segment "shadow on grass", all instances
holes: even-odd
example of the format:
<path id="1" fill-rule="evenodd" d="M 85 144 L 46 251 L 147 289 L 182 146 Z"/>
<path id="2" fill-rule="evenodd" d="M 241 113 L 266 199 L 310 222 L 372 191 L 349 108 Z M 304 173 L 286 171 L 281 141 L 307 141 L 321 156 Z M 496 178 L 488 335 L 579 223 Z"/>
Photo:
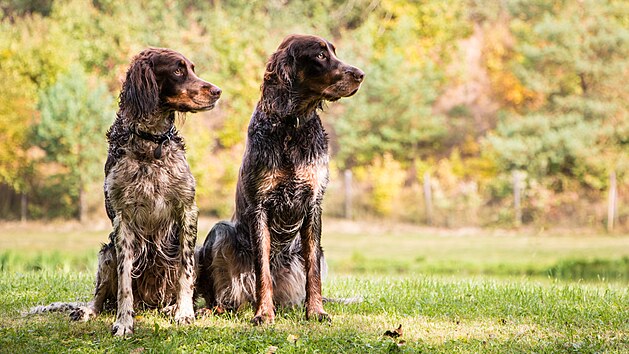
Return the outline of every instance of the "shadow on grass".
<path id="1" fill-rule="evenodd" d="M 82 272 L 84 271 L 91 272 L 95 270 L 97 265 L 97 257 L 98 251 L 88 251 L 76 253 L 61 252 L 57 250 L 46 252 L 34 252 L 30 253 L 11 250 L 0 251 L 0 271 L 5 272 L 44 271 L 51 271 Z"/>
<path id="2" fill-rule="evenodd" d="M 402 275 L 417 273 L 449 275 L 457 274 L 463 275 L 525 276 L 550 278 L 573 281 L 587 280 L 585 281 L 600 280 L 622 282 L 629 282 L 629 256 L 614 259 L 586 258 L 572 258 L 562 259 L 551 265 L 531 263 L 527 264 L 513 264 L 500 262 L 494 263 L 486 263 L 480 262 L 475 264 L 463 262 L 428 262 L 423 256 L 410 259 L 380 258 L 376 259 L 368 257 L 359 252 L 354 252 L 351 257 L 332 263 L 332 268 L 342 270 L 343 273 L 352 274 L 398 274 Z"/>

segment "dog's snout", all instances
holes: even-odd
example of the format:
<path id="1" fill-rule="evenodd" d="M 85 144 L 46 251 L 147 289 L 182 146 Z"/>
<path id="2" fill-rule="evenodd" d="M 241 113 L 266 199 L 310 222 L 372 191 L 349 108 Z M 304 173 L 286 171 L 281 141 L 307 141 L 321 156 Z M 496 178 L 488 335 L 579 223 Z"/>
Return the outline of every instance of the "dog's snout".
<path id="1" fill-rule="evenodd" d="M 210 83 L 205 83 L 202 88 L 208 90 L 211 96 L 219 97 L 221 95 L 222 91 L 220 88 Z"/>
<path id="2" fill-rule="evenodd" d="M 346 73 L 350 74 L 354 80 L 358 82 L 362 82 L 364 78 L 365 74 L 363 71 L 355 67 L 348 67 L 350 68 L 346 69 Z"/>

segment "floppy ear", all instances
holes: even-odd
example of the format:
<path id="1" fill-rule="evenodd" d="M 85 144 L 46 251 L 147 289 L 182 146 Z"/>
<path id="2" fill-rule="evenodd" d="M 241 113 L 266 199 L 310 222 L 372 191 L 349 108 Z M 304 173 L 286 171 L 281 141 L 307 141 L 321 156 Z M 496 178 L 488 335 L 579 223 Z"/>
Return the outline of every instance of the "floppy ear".
<path id="1" fill-rule="evenodd" d="M 269 59 L 266 68 L 264 79 L 265 82 L 272 83 L 275 81 L 281 86 L 287 88 L 291 87 L 296 73 L 295 64 L 295 59 L 290 46 L 286 46 L 277 50 Z"/>
<path id="2" fill-rule="evenodd" d="M 158 108 L 159 100 L 159 88 L 149 58 L 143 57 L 136 58 L 127 72 L 125 81 L 120 96 L 120 108 L 133 118 L 143 119 L 148 117 Z"/>

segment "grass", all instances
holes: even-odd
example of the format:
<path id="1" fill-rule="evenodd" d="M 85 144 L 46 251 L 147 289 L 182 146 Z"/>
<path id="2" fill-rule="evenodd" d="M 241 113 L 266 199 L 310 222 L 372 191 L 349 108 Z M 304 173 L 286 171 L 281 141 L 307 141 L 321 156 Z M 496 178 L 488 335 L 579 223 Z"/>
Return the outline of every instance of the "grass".
<path id="1" fill-rule="evenodd" d="M 357 225 L 331 221 L 326 223 L 324 243 L 331 273 L 324 283 L 324 294 L 333 297 L 363 296 L 364 302 L 352 305 L 326 304 L 326 310 L 334 317 L 330 325 L 305 321 L 302 309 L 279 309 L 275 324 L 255 328 L 248 323 L 253 313 L 250 307 L 236 314 L 197 319 L 193 326 L 178 327 L 168 318 L 153 310 L 139 311 L 136 317 L 136 334 L 130 339 L 115 338 L 108 333 L 115 315 L 107 313 L 88 323 L 70 323 L 64 314 L 21 317 L 19 312 L 33 305 L 61 301 L 88 301 L 91 295 L 96 251 L 107 236 L 106 230 L 85 231 L 67 230 L 63 232 L 42 226 L 0 227 L 0 352 L 67 352 L 180 353 L 199 352 L 308 353 L 435 352 L 439 353 L 572 352 L 626 352 L 629 347 L 629 296 L 626 277 L 600 275 L 622 273 L 623 261 L 629 254 L 627 236 L 530 234 L 490 231 L 450 232 L 394 226 Z M 396 339 L 383 336 L 384 331 L 395 329 L 401 323 L 404 335 Z M 563 271 L 549 272 L 563 264 Z M 579 272 L 569 272 L 565 269 L 587 269 Z"/>

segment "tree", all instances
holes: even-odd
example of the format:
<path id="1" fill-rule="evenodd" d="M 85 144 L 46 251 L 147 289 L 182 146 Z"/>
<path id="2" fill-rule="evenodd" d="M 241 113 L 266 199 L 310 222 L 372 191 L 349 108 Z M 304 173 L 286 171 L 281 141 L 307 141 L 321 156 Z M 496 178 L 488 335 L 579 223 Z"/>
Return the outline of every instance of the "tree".
<path id="1" fill-rule="evenodd" d="M 508 6 L 512 17 L 511 28 L 518 41 L 519 60 L 512 62 L 512 69 L 524 86 L 541 97 L 541 103 L 519 113 L 507 113 L 495 136 L 488 139 L 505 170 L 525 169 L 537 180 L 547 177 L 574 178 L 585 186 L 597 189 L 604 188 L 609 171 L 618 168 L 621 160 L 629 153 L 626 134 L 629 130 L 629 111 L 627 107 L 626 83 L 629 78 L 629 29 L 629 6 L 625 2 L 584 0 L 551 3 L 540 1 L 525 2 L 514 1 Z M 550 181 L 554 189 L 562 188 L 560 183 Z"/>
<path id="2" fill-rule="evenodd" d="M 442 2 L 415 3 L 393 0 L 387 0 L 382 3 L 359 28 L 353 31 L 351 35 L 358 39 L 350 40 L 343 48 L 344 57 L 350 63 L 361 67 L 366 73 L 365 82 L 360 92 L 345 103 L 345 111 L 332 123 L 338 138 L 337 159 L 341 167 L 369 164 L 375 157 L 389 152 L 396 160 L 408 165 L 416 159 L 433 153 L 440 148 L 447 133 L 446 117 L 433 113 L 433 105 L 443 88 L 445 76 L 444 68 L 451 58 L 449 54 L 459 38 L 469 34 L 469 28 L 464 19 L 463 4 L 454 2 L 446 4 Z"/>
<path id="3" fill-rule="evenodd" d="M 101 175 L 99 166 L 103 165 L 103 160 L 106 155 L 106 144 L 102 143 L 105 132 L 114 117 L 113 98 L 102 83 L 96 84 L 92 82 L 81 66 L 74 64 L 67 73 L 60 75 L 56 83 L 41 93 L 40 97 L 39 108 L 41 112 L 41 120 L 35 128 L 36 142 L 46 153 L 46 161 L 56 163 L 61 166 L 60 173 L 64 174 L 68 185 L 72 186 L 70 192 L 72 196 L 78 198 L 78 216 L 80 221 L 84 221 L 86 214 L 86 201 L 84 193 L 86 185 L 92 182 Z"/>

